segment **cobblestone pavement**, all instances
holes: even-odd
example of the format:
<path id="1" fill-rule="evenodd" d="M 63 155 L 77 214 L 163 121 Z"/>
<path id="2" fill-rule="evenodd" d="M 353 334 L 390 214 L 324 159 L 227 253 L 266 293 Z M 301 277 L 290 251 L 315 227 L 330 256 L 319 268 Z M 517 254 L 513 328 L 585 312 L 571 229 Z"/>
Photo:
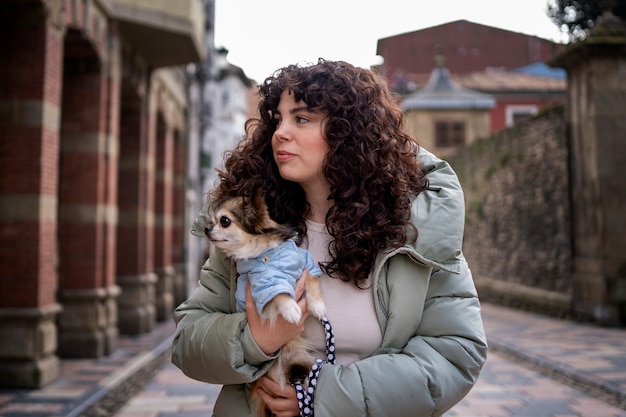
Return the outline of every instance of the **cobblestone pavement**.
<path id="1" fill-rule="evenodd" d="M 146 383 L 152 379 L 156 373 L 170 357 L 171 336 L 175 328 L 173 322 L 160 323 L 151 333 L 138 336 L 124 336 L 119 339 L 117 348 L 111 356 L 95 359 L 81 359 L 69 360 L 65 359 L 61 361 L 59 379 L 41 389 L 35 390 L 12 390 L 0 389 L 0 417 L 106 417 L 113 414 L 135 393 Z"/>
<path id="2" fill-rule="evenodd" d="M 626 417 L 626 329 L 612 329 L 555 319 L 486 304 L 483 308 L 483 315 L 490 346 L 489 358 L 475 387 L 459 404 L 447 413 L 446 417 Z M 162 323 L 150 335 L 120 339 L 120 347 L 112 357 L 94 360 L 62 361 L 62 378 L 44 389 L 31 391 L 0 390 L 0 417 L 114 416 L 123 417 L 209 417 L 220 386 L 201 383 L 188 378 L 169 362 L 169 346 L 173 323 Z"/>
<path id="3" fill-rule="evenodd" d="M 605 402 L 538 373 L 510 360 L 498 353 L 492 353 L 477 384 L 467 397 L 444 416 L 447 417 L 626 417 L 626 412 Z M 209 417 L 215 400 L 219 391 L 219 386 L 201 383 L 185 377 L 175 366 L 168 364 L 157 374 L 155 378 L 114 417 Z"/>
<path id="4" fill-rule="evenodd" d="M 611 405 L 580 390 L 571 387 L 509 359 L 500 353 L 494 352 L 490 356 L 477 383 L 471 392 L 460 403 L 447 413 L 444 417 L 626 417 L 626 411 Z"/>
<path id="5" fill-rule="evenodd" d="M 568 384 L 626 410 L 626 329 L 609 328 L 561 320 L 486 304 L 482 309 L 485 326 L 491 351 L 499 352 L 512 359 Z"/>

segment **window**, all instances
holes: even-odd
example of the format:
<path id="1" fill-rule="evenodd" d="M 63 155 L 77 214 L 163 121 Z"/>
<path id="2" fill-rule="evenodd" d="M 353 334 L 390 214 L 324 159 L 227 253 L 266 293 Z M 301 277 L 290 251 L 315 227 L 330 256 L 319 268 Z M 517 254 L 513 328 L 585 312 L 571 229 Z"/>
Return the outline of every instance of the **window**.
<path id="1" fill-rule="evenodd" d="M 532 116 L 537 114 L 538 110 L 537 106 L 533 105 L 511 105 L 506 107 L 506 126 L 509 127 L 514 125 Z"/>
<path id="2" fill-rule="evenodd" d="M 465 143 L 465 126 L 464 122 L 454 121 L 437 121 L 435 124 L 435 145 L 439 148 L 452 147 L 462 145 Z"/>

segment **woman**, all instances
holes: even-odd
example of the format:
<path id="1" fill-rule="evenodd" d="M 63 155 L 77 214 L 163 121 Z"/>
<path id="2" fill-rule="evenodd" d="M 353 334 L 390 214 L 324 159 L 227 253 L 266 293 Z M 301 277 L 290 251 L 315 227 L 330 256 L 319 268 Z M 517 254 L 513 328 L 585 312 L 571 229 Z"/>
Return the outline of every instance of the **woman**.
<path id="1" fill-rule="evenodd" d="M 264 190 L 272 219 L 295 227 L 325 274 L 321 280 L 327 315 L 335 334 L 337 364 L 322 366 L 315 393 L 314 409 L 317 416 L 436 416 L 444 413 L 470 392 L 486 359 L 487 345 L 480 314 L 480 307 L 470 271 L 461 251 L 464 221 L 464 203 L 462 189 L 452 168 L 423 149 L 403 129 L 403 115 L 385 82 L 373 72 L 346 63 L 320 60 L 317 64 L 303 67 L 295 64 L 279 70 L 260 85 L 260 118 L 246 123 L 247 138 L 228 155 L 218 185 L 210 197 L 217 201 L 253 190 L 258 184 Z M 173 345 L 173 362 L 193 379 L 224 385 L 213 412 L 217 417 L 250 415 L 245 384 L 261 378 L 262 397 L 277 417 L 299 415 L 295 389 L 289 385 L 284 389 L 264 375 L 282 345 L 299 333 L 313 341 L 320 357 L 324 357 L 325 341 L 321 323 L 306 314 L 298 325 L 280 321 L 271 329 L 260 319 L 249 294 L 245 313 L 235 313 L 236 272 L 233 263 L 214 250 L 203 268 L 199 287 L 175 312 L 177 329 Z M 296 288 L 301 295 L 305 275 Z M 307 311 L 303 296 L 298 303 Z"/>

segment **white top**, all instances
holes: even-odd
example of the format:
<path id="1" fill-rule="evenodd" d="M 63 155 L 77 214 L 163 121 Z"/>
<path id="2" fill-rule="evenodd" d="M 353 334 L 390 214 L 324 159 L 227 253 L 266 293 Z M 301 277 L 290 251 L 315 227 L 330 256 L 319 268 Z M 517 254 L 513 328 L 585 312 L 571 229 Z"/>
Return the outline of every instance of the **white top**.
<path id="1" fill-rule="evenodd" d="M 337 364 L 346 365 L 358 360 L 371 356 L 381 344 L 382 336 L 379 324 L 375 313 L 373 291 L 370 277 L 363 290 L 356 288 L 353 283 L 348 283 L 338 279 L 330 278 L 324 274 L 320 280 L 324 300 L 326 305 L 327 317 L 333 329 L 335 341 Z M 328 250 L 331 239 L 324 224 L 307 221 L 307 235 L 302 246 L 310 251 L 316 264 L 330 259 Z M 321 323 L 314 316 L 309 316 L 306 321 L 303 336 L 314 344 L 317 358 L 326 359 L 325 346 L 325 336 Z"/>

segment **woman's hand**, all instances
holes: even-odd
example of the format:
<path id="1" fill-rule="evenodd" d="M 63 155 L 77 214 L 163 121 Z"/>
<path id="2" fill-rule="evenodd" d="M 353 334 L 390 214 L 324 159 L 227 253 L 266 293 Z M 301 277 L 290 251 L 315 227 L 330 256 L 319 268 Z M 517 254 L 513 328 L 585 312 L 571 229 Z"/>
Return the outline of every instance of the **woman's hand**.
<path id="1" fill-rule="evenodd" d="M 257 388 L 259 395 L 274 415 L 278 417 L 290 417 L 299 416 L 300 412 L 295 388 L 287 384 L 283 390 L 278 383 L 266 376 L 264 376 L 259 379 L 259 388 Z"/>
<path id="2" fill-rule="evenodd" d="M 295 295 L 299 305 L 303 312 L 301 320 L 296 324 L 288 322 L 280 315 L 272 327 L 268 320 L 263 320 L 258 313 L 256 305 L 252 297 L 249 282 L 246 289 L 246 315 L 250 329 L 252 335 L 257 344 L 265 354 L 270 355 L 276 352 L 286 343 L 304 331 L 304 321 L 309 315 L 306 303 L 306 298 L 303 296 L 305 283 L 309 276 L 308 270 L 305 270 L 302 276 L 297 282 L 295 289 Z"/>

